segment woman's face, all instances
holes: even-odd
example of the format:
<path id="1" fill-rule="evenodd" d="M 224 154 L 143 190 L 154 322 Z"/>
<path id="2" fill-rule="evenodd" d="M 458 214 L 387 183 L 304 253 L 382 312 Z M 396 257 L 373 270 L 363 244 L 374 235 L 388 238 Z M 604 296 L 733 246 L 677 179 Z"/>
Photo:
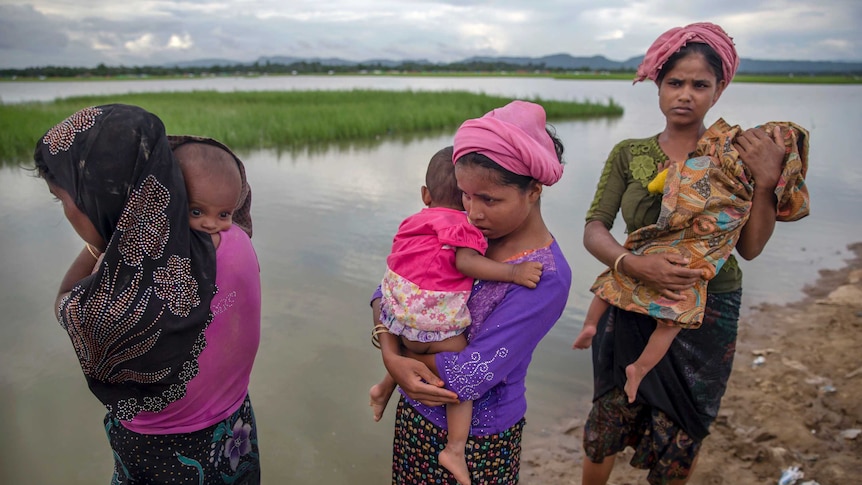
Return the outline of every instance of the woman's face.
<path id="1" fill-rule="evenodd" d="M 459 188 L 462 192 L 463 205 L 471 223 L 481 230 L 488 239 L 495 240 L 515 234 L 523 227 L 541 193 L 541 185 L 535 184 L 525 192 L 514 186 L 501 184 L 498 175 L 490 169 L 473 165 L 465 165 L 460 163 L 456 165 L 455 173 Z"/>
<path id="2" fill-rule="evenodd" d="M 679 60 L 673 68 L 665 74 L 659 87 L 659 97 L 660 109 L 665 116 L 668 124 L 684 126 L 695 124 L 702 125 L 706 114 L 719 98 L 725 86 L 725 82 L 718 82 L 715 74 L 701 54 L 691 54 Z"/>
<path id="3" fill-rule="evenodd" d="M 77 233 L 84 241 L 97 249 L 101 252 L 105 252 L 106 243 L 88 216 L 79 209 L 68 192 L 58 186 L 48 183 L 49 190 L 62 204 L 65 216 Z"/>

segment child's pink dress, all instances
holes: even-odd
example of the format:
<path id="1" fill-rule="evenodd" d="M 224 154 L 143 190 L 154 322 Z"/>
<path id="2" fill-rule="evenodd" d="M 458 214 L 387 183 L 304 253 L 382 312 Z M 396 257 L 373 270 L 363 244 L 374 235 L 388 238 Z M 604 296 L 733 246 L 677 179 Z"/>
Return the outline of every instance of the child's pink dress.
<path id="1" fill-rule="evenodd" d="M 470 324 L 470 315 L 466 305 L 472 289 L 473 279 L 460 273 L 455 266 L 455 248 L 460 247 L 472 248 L 483 255 L 487 249 L 487 242 L 479 229 L 469 223 L 464 212 L 446 208 L 426 208 L 402 221 L 394 238 L 391 252 L 387 259 L 387 270 L 382 282 L 381 321 L 392 334 L 400 335 L 412 341 L 425 342 L 441 341 L 459 334 Z"/>

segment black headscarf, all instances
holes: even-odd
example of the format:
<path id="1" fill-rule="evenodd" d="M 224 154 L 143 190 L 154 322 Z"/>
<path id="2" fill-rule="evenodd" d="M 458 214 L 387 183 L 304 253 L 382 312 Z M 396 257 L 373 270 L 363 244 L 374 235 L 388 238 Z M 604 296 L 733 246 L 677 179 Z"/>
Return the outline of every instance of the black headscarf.
<path id="1" fill-rule="evenodd" d="M 68 192 L 77 206 L 87 215 L 107 243 L 104 259 L 95 273 L 78 282 L 59 306 L 60 323 L 68 332 L 91 390 L 118 419 L 130 420 L 141 411 L 157 412 L 186 394 L 186 385 L 198 372 L 197 358 L 206 345 L 204 332 L 212 318 L 210 303 L 215 292 L 216 260 L 213 245 L 207 234 L 189 230 L 188 203 L 183 177 L 160 118 L 136 106 L 115 104 L 82 109 L 47 132 L 37 145 L 34 157 L 38 170 L 52 183 Z M 250 193 L 245 189 L 244 193 L 250 205 Z M 250 218 L 246 232 L 251 231 Z"/>

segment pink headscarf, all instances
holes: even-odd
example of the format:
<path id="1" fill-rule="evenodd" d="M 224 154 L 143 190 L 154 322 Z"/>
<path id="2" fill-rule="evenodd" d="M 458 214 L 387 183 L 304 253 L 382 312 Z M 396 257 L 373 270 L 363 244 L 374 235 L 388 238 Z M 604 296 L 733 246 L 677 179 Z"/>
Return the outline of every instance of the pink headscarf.
<path id="1" fill-rule="evenodd" d="M 659 72 L 667 59 L 690 42 L 705 43 L 714 49 L 722 61 L 723 73 L 724 80 L 729 84 L 739 65 L 739 59 L 732 38 L 718 25 L 707 22 L 700 22 L 681 27 L 672 28 L 657 38 L 648 50 L 642 62 L 639 66 L 633 84 L 648 78 L 651 80 L 656 81 Z"/>
<path id="2" fill-rule="evenodd" d="M 482 117 L 465 121 L 455 133 L 453 161 L 466 154 L 475 152 L 486 156 L 504 168 L 516 174 L 530 176 L 544 185 L 549 186 L 557 182 L 562 176 L 563 166 L 557 157 L 554 142 L 546 131 L 546 117 L 544 109 L 538 104 L 516 100 L 501 108 L 494 109 Z"/>

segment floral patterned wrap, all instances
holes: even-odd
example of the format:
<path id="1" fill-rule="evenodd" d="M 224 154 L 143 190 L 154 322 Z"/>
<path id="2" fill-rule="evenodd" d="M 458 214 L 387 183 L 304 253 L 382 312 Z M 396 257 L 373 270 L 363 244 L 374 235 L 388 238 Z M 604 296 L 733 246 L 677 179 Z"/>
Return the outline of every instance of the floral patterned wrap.
<path id="1" fill-rule="evenodd" d="M 38 142 L 34 156 L 36 167 L 48 182 L 68 192 L 79 209 L 87 216 L 107 243 L 104 258 L 94 273 L 78 282 L 57 309 L 60 322 L 69 335 L 91 391 L 117 419 L 129 421 L 142 411 L 157 412 L 186 394 L 186 385 L 198 372 L 197 358 L 207 344 L 203 334 L 212 317 L 209 306 L 215 291 L 215 252 L 209 237 L 189 229 L 187 198 L 183 179 L 160 118 L 138 107 L 115 104 L 82 109 L 47 132 Z"/>
<path id="2" fill-rule="evenodd" d="M 734 137 L 743 130 L 738 126 L 731 126 L 719 118 L 699 141 L 694 157 L 680 164 L 673 164 L 669 167 L 663 193 L 661 211 L 657 222 L 630 233 L 624 246 L 635 254 L 675 252 L 690 259 L 689 267 L 702 270 L 702 279 L 685 292 L 685 300 L 676 301 L 663 297 L 659 292 L 628 276 L 608 269 L 597 278 L 591 289 L 597 296 L 617 307 L 644 314 L 684 328 L 698 328 L 703 319 L 707 285 L 733 251 L 742 228 L 748 219 L 755 182 L 732 145 Z M 760 127 L 771 133 L 774 126 L 781 126 L 784 139 L 785 155 L 782 173 L 775 191 L 778 202 L 777 220 L 795 221 L 809 214 L 809 197 L 805 179 L 808 157 L 808 131 L 791 122 L 769 122 Z"/>
<path id="3" fill-rule="evenodd" d="M 139 434 L 125 428 L 120 421 L 108 413 L 104 419 L 105 431 L 114 456 L 114 467 L 111 485 L 162 483 L 194 483 L 202 485 L 256 485 L 261 483 L 260 457 L 256 422 L 251 402 L 247 396 L 239 408 L 224 420 L 196 432 L 179 434 Z"/>
<path id="4" fill-rule="evenodd" d="M 437 291 L 424 289 L 399 275 L 390 269 L 386 270 L 381 286 L 382 295 L 380 320 L 393 334 L 403 336 L 409 340 L 417 342 L 437 342 L 459 335 L 470 325 L 471 319 L 467 304 L 471 291 Z"/>

